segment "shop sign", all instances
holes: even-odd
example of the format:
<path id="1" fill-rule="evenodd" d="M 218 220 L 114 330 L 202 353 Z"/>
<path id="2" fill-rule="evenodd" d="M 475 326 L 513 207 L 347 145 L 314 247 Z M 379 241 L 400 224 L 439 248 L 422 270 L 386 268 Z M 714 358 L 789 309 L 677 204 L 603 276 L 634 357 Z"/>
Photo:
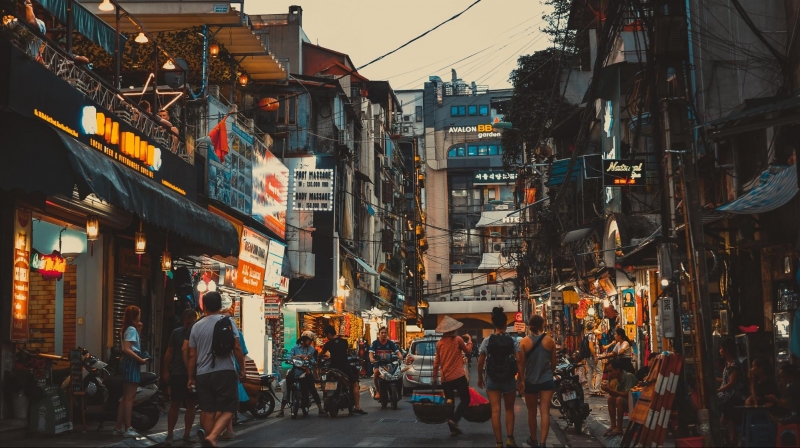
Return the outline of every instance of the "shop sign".
<path id="1" fill-rule="evenodd" d="M 675 321 L 675 300 L 671 297 L 663 297 L 658 301 L 659 307 L 659 316 L 663 337 L 668 338 L 674 338 L 676 334 Z"/>
<path id="2" fill-rule="evenodd" d="M 523 323 L 524 321 L 523 313 L 521 312 L 516 312 L 515 315 L 515 323 Z"/>
<path id="3" fill-rule="evenodd" d="M 144 176 L 192 201 L 196 200 L 196 168 L 171 152 L 167 145 L 171 145 L 173 135 L 164 129 L 164 141 L 158 141 L 133 126 L 80 91 L 55 78 L 53 74 L 34 64 L 15 64 L 11 68 L 7 82 L 11 85 L 36 85 L 35 89 L 10 89 L 7 106 L 21 115 L 37 119 L 69 135 L 80 142 Z"/>
<path id="4" fill-rule="evenodd" d="M 277 296 L 268 296 L 264 295 L 264 319 L 279 319 L 281 314 L 280 310 L 281 302 L 280 298 Z"/>
<path id="5" fill-rule="evenodd" d="M 238 265 L 235 280 L 235 285 L 238 290 L 259 294 L 262 292 L 267 256 L 269 248 L 269 240 L 248 227 L 244 227 L 240 243 L 240 250 L 238 260 Z"/>
<path id="6" fill-rule="evenodd" d="M 11 324 L 10 341 L 15 342 L 26 342 L 29 337 L 29 314 L 30 260 L 32 225 L 32 216 L 30 211 L 16 208 L 14 224 L 14 251 L 12 285 L 11 318 Z"/>
<path id="7" fill-rule="evenodd" d="M 646 180 L 644 176 L 644 161 L 621 159 L 603 159 L 603 180 L 604 186 L 646 186 Z"/>
<path id="8" fill-rule="evenodd" d="M 118 270 L 120 274 L 148 278 L 152 275 L 150 254 L 146 253 L 140 256 L 136 254 L 133 249 L 120 247 L 118 251 Z"/>
<path id="9" fill-rule="evenodd" d="M 50 280 L 54 279 L 61 280 L 66 270 L 66 261 L 56 249 L 49 255 L 42 254 L 34 249 L 31 259 L 30 266 L 31 271 L 40 273 L 45 280 Z"/>
<path id="10" fill-rule="evenodd" d="M 485 185 L 490 184 L 499 184 L 512 182 L 516 182 L 518 173 L 514 172 L 490 171 L 476 171 L 473 176 L 473 184 L 481 184 Z"/>
<path id="11" fill-rule="evenodd" d="M 292 172 L 293 198 L 293 209 L 297 210 L 320 211 L 332 211 L 333 199 L 333 192 L 334 170 L 330 169 L 297 169 Z"/>
<path id="12" fill-rule="evenodd" d="M 525 323 L 521 322 L 515 322 L 514 325 L 514 332 L 519 333 L 523 333 L 526 331 L 526 327 Z"/>
<path id="13" fill-rule="evenodd" d="M 252 176 L 252 215 L 278 236 L 284 239 L 286 230 L 286 215 L 288 203 L 289 174 L 288 169 L 270 150 L 271 146 L 267 148 L 256 145 L 254 153 Z"/>
<path id="14" fill-rule="evenodd" d="M 482 124 L 474 126 L 450 126 L 447 133 L 478 133 L 478 138 L 495 138 L 503 136 L 500 132 L 495 132 L 492 124 Z"/>
<path id="15" fill-rule="evenodd" d="M 266 262 L 264 285 L 271 289 L 283 292 L 288 293 L 288 279 L 282 276 L 282 268 L 286 245 L 280 242 L 273 240 L 269 240 L 269 250 Z"/>

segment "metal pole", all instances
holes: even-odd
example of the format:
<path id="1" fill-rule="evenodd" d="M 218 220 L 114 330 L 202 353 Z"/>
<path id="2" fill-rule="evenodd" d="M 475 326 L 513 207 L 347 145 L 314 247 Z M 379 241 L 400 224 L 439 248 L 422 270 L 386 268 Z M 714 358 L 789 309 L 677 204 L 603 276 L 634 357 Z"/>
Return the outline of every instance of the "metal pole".
<path id="1" fill-rule="evenodd" d="M 73 41 L 72 37 L 74 26 L 74 7 L 73 0 L 67 0 L 67 31 L 66 40 L 67 52 L 71 57 L 73 53 Z"/>
<path id="2" fill-rule="evenodd" d="M 118 5 L 115 5 L 115 48 L 114 53 L 115 65 L 114 80 L 113 85 L 118 91 L 121 87 L 121 62 L 120 39 L 120 9 Z"/>

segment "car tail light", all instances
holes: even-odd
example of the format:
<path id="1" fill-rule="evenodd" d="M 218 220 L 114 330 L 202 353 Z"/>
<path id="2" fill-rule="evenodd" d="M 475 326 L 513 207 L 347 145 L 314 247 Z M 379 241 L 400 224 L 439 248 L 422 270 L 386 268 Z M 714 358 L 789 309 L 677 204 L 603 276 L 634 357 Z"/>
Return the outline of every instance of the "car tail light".
<path id="1" fill-rule="evenodd" d="M 409 381 L 413 381 L 414 380 L 412 375 L 410 373 L 409 375 L 408 373 L 407 378 Z"/>

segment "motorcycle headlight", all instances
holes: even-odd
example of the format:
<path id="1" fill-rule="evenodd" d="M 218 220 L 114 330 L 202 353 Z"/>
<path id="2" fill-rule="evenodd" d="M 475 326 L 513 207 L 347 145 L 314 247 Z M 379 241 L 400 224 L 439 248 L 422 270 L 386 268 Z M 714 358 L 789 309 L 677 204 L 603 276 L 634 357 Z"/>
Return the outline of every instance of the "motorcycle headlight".
<path id="1" fill-rule="evenodd" d="M 303 361 L 298 359 L 294 359 L 296 360 L 293 360 L 293 365 L 296 367 L 303 367 Z"/>

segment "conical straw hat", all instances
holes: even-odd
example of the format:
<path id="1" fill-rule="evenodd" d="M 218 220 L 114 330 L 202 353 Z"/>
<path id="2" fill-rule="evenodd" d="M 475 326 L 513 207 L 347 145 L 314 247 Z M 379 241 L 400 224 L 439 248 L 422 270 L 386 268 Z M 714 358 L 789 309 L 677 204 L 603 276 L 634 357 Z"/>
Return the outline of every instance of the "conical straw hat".
<path id="1" fill-rule="evenodd" d="M 445 333 L 453 331 L 463 326 L 464 324 L 448 316 L 445 316 L 440 324 L 437 326 L 436 331 L 438 333 Z"/>

